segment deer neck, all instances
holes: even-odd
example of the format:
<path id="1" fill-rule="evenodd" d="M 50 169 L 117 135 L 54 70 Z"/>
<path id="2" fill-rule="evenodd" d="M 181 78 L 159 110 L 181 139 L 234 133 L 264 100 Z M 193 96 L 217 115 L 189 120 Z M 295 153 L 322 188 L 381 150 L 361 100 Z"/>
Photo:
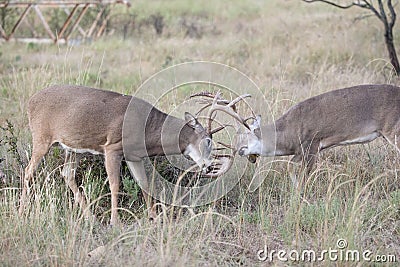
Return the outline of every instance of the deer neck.
<path id="1" fill-rule="evenodd" d="M 185 121 L 181 119 L 171 116 L 159 110 L 145 101 L 134 97 L 131 104 L 129 105 L 125 116 L 123 128 L 123 147 L 126 160 L 131 161 L 140 161 L 143 157 L 171 154 L 180 154 L 185 147 L 182 147 L 179 142 L 179 135 L 181 131 L 185 126 Z"/>
<path id="2" fill-rule="evenodd" d="M 278 120 L 276 122 L 266 125 L 260 128 L 261 129 L 260 133 L 262 142 L 262 156 L 283 156 L 292 154 L 292 146 L 291 139 L 288 132 L 282 126 Z"/>
<path id="3" fill-rule="evenodd" d="M 152 134 L 146 134 L 146 148 L 148 156 L 163 155 L 168 155 L 181 154 L 189 143 L 189 140 L 181 137 L 182 133 L 185 133 L 189 127 L 187 126 L 185 121 L 181 119 L 168 115 L 157 110 L 155 110 L 155 113 L 158 113 L 153 120 L 148 120 L 151 122 L 146 127 L 146 132 L 150 133 Z"/>

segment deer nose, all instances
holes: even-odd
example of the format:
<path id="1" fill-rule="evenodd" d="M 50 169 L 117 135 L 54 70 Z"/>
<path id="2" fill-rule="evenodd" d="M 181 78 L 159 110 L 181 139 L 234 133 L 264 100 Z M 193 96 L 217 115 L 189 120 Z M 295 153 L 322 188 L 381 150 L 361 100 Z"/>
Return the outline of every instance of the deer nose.
<path id="1" fill-rule="evenodd" d="M 252 163 L 256 163 L 257 159 L 257 155 L 253 154 L 249 154 L 251 155 L 248 155 L 248 161 Z"/>

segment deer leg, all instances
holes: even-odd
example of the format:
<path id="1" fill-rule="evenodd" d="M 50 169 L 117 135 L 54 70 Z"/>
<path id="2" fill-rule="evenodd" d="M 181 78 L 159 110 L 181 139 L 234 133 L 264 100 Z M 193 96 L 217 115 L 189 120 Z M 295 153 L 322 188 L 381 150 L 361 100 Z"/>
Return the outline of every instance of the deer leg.
<path id="1" fill-rule="evenodd" d="M 156 208 L 154 204 L 153 206 L 153 199 L 150 193 L 150 189 L 146 173 L 145 172 L 144 166 L 142 161 L 127 161 L 128 166 L 142 189 L 143 196 L 145 200 L 147 208 L 148 208 L 148 215 L 150 220 L 151 220 L 155 219 L 157 215 L 156 212 Z"/>
<path id="2" fill-rule="evenodd" d="M 25 171 L 23 179 L 22 192 L 20 200 L 19 215 L 20 213 L 21 215 L 24 210 L 26 205 L 27 199 L 26 199 L 30 192 L 30 183 L 33 178 L 34 173 L 42 158 L 45 156 L 49 149 L 51 145 L 49 142 L 40 144 L 37 141 L 33 140 L 33 149 L 31 158 L 26 168 L 25 167 Z"/>
<path id="3" fill-rule="evenodd" d="M 111 217 L 110 224 L 115 225 L 119 223 L 118 210 L 118 198 L 120 182 L 120 164 L 123 156 L 121 151 L 117 151 L 111 150 L 110 151 L 106 150 L 105 155 L 105 165 L 111 192 Z"/>
<path id="4" fill-rule="evenodd" d="M 303 161 L 305 169 L 307 175 L 310 174 L 311 171 L 316 161 L 318 152 L 319 150 L 319 142 L 317 142 L 313 141 L 308 147 L 306 153 L 305 153 Z"/>
<path id="5" fill-rule="evenodd" d="M 298 166 L 301 164 L 298 164 L 302 161 L 302 157 L 303 158 L 301 154 L 296 154 L 290 159 L 289 170 L 289 174 L 294 188 L 298 188 L 299 185 L 296 172 L 297 172 Z"/>
<path id="6" fill-rule="evenodd" d="M 314 165 L 317 158 L 317 155 L 319 147 L 319 142 L 312 142 L 307 145 L 308 146 L 303 146 L 303 151 L 300 153 L 296 154 L 291 158 L 290 162 L 292 163 L 291 165 L 293 169 L 289 172 L 291 172 L 291 179 L 295 188 L 299 187 L 299 182 L 297 179 L 296 171 L 294 170 L 294 166 L 299 165 L 300 162 L 301 164 L 300 171 L 304 170 L 306 175 L 308 175 L 311 171 Z"/>
<path id="7" fill-rule="evenodd" d="M 90 210 L 87 207 L 85 196 L 81 193 L 75 179 L 76 171 L 77 168 L 79 163 L 80 157 L 80 156 L 73 152 L 66 150 L 65 149 L 66 154 L 65 155 L 65 159 L 64 166 L 61 173 L 64 178 L 66 183 L 73 193 L 74 195 L 74 205 L 79 204 L 80 207 L 86 219 L 90 218 L 91 216 Z"/>

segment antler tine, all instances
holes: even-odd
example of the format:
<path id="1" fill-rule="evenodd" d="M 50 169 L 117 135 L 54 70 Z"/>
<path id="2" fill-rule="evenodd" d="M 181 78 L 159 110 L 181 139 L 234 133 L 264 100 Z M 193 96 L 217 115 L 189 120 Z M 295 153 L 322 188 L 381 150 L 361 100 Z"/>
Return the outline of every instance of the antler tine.
<path id="1" fill-rule="evenodd" d="M 250 110 L 252 114 L 253 115 L 245 119 L 245 121 L 247 121 L 251 119 L 256 119 L 257 115 L 254 113 L 253 109 L 250 109 Z"/>
<path id="2" fill-rule="evenodd" d="M 198 111 L 197 111 L 195 115 L 197 116 L 202 112 L 209 107 L 216 101 L 217 104 L 227 105 L 230 103 L 229 101 L 222 98 L 220 93 L 214 94 L 210 92 L 205 91 L 203 92 L 202 92 L 190 95 L 189 98 L 200 97 L 205 97 L 205 98 L 197 100 L 196 102 L 200 104 L 204 104 L 206 106 L 204 106 Z"/>
<path id="3" fill-rule="evenodd" d="M 218 158 L 229 158 L 229 160 L 226 166 L 221 165 L 221 163 L 218 163 L 214 166 L 220 166 L 225 167 L 223 173 L 230 169 L 233 164 L 233 159 L 235 158 L 231 155 L 216 155 L 213 157 Z M 222 174 L 219 172 L 220 168 L 215 169 L 218 171 L 214 172 L 216 171 L 213 171 L 208 174 L 204 175 L 205 176 L 211 178 L 216 178 L 220 176 Z"/>
<path id="4" fill-rule="evenodd" d="M 196 114 L 197 115 L 206 109 L 211 106 L 211 107 L 207 115 L 208 120 L 207 131 L 210 135 L 224 129 L 220 127 L 214 130 L 211 130 L 211 125 L 215 117 L 213 113 L 218 110 L 222 111 L 233 117 L 241 123 L 247 128 L 250 129 L 250 128 L 247 122 L 250 118 L 243 119 L 236 111 L 236 104 L 245 99 L 252 96 L 249 94 L 244 94 L 239 96 L 231 101 L 222 98 L 220 92 L 213 94 L 209 92 L 202 92 L 191 95 L 190 98 L 196 97 L 200 97 L 213 98 L 208 100 L 204 99 L 203 100 L 206 105 L 199 110 Z M 254 118 L 256 117 L 252 111 Z"/>
<path id="5" fill-rule="evenodd" d="M 212 105 L 212 103 L 207 103 L 206 105 L 201 108 L 198 112 L 196 112 L 195 116 L 197 117 L 202 111 L 206 109 Z"/>
<path id="6" fill-rule="evenodd" d="M 245 99 L 243 98 L 247 98 L 252 96 L 249 94 L 245 94 L 243 95 L 242 95 L 236 98 L 232 101 L 231 102 L 228 106 L 232 106 L 232 107 L 236 113 L 236 107 L 235 105 L 239 102 L 243 100 Z M 252 116 L 253 117 L 249 117 L 244 120 L 246 122 L 251 119 L 255 119 L 256 117 L 256 115 L 253 110 L 251 110 Z"/>
<path id="7" fill-rule="evenodd" d="M 227 144 L 219 141 L 217 143 L 225 147 L 233 150 L 234 152 L 235 148 L 230 145 Z"/>
<path id="8" fill-rule="evenodd" d="M 201 99 L 202 103 L 212 103 L 212 102 L 216 96 L 217 95 L 210 92 L 205 91 L 203 92 L 202 92 L 190 95 L 189 98 L 200 97 L 204 97 L 209 98 L 211 99 Z M 228 105 L 230 102 L 227 100 L 222 98 L 220 93 L 217 99 L 217 103 L 219 104 L 223 104 Z"/>
<path id="9" fill-rule="evenodd" d="M 239 102 L 245 99 L 246 98 L 251 97 L 251 95 L 249 94 L 243 94 L 245 95 L 241 95 L 233 100 L 228 104 L 229 107 L 233 107 L 234 106 Z"/>
<path id="10" fill-rule="evenodd" d="M 210 131 L 210 133 L 209 133 L 211 136 L 216 133 L 222 130 L 227 126 L 225 125 L 221 125 L 223 126 L 220 126 Z"/>
<path id="11" fill-rule="evenodd" d="M 222 111 L 231 116 L 241 123 L 248 129 L 250 130 L 250 126 L 247 124 L 246 120 L 241 117 L 238 113 L 233 110 L 233 107 L 227 106 L 217 105 L 213 104 L 209 111 L 208 115 L 209 119 L 213 113 L 218 110 L 221 111 Z M 211 127 L 211 120 L 209 120 L 209 130 Z"/>
<path id="12" fill-rule="evenodd" d="M 256 118 L 256 114 L 255 116 L 254 112 L 252 112 L 253 114 L 253 116 L 247 117 L 244 121 L 246 122 L 250 120 L 255 120 Z"/>
<path id="13" fill-rule="evenodd" d="M 215 96 L 215 95 L 209 92 L 206 91 L 202 91 L 204 92 L 200 92 L 195 94 L 190 95 L 190 98 L 197 97 L 205 97 L 214 98 Z"/>
<path id="14" fill-rule="evenodd" d="M 220 92 L 217 92 L 217 94 L 215 94 L 212 104 L 207 116 L 208 120 L 207 132 L 211 135 L 212 129 L 211 131 L 211 127 L 212 121 L 213 121 L 215 117 L 213 119 L 212 116 L 214 112 L 212 107 L 218 105 L 217 102 L 217 100 L 221 98 L 220 96 Z"/>
<path id="15" fill-rule="evenodd" d="M 251 95 L 249 94 L 244 94 L 239 96 L 233 100 L 225 107 L 218 107 L 214 109 L 216 110 L 220 110 L 230 115 L 236 119 L 241 123 L 248 129 L 250 129 L 249 125 L 247 123 L 248 117 L 247 119 L 243 119 L 237 112 L 236 105 L 238 103 L 246 98 L 251 97 Z M 214 107 L 210 108 L 213 109 L 213 108 Z"/>

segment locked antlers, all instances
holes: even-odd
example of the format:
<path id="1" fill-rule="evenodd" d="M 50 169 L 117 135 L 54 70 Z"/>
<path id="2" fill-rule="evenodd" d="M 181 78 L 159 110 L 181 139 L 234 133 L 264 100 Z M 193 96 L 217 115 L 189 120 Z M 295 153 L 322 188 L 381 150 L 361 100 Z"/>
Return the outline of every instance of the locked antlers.
<path id="1" fill-rule="evenodd" d="M 206 130 L 211 136 L 220 131 L 229 125 L 224 124 L 212 130 L 212 123 L 216 116 L 216 111 L 221 111 L 233 117 L 234 118 L 248 129 L 250 130 L 250 126 L 246 122 L 254 117 L 250 117 L 245 119 L 240 116 L 237 112 L 237 104 L 246 98 L 251 97 L 251 95 L 247 94 L 241 95 L 231 101 L 222 98 L 220 93 L 214 94 L 207 92 L 203 92 L 191 95 L 190 98 L 196 97 L 200 97 L 198 103 L 205 105 L 196 113 L 196 117 L 202 112 L 208 108 L 207 117 L 208 121 Z M 206 174 L 204 176 L 212 178 L 214 177 L 218 177 L 227 172 L 231 168 L 234 159 L 235 149 L 233 146 L 218 141 L 215 142 L 224 147 L 217 147 L 212 150 L 216 151 L 223 150 L 227 148 L 231 150 L 233 153 L 217 154 L 213 154 L 213 158 L 216 159 L 210 167 L 210 171 Z"/>
<path id="2" fill-rule="evenodd" d="M 215 111 L 221 111 L 233 117 L 234 118 L 248 129 L 250 130 L 250 126 L 246 123 L 250 119 L 252 119 L 256 116 L 250 117 L 245 119 L 240 116 L 237 112 L 236 105 L 241 101 L 251 96 L 250 94 L 246 94 L 238 96 L 238 97 L 231 101 L 222 98 L 220 93 L 214 94 L 207 92 L 203 92 L 195 94 L 190 96 L 191 98 L 196 97 L 204 97 L 198 101 L 201 104 L 206 104 L 195 114 L 198 115 L 204 110 L 210 107 L 207 116 L 208 119 L 207 132 L 211 135 L 225 128 L 228 125 L 223 125 L 217 128 L 212 130 L 211 127 L 212 123 L 215 118 Z"/>

